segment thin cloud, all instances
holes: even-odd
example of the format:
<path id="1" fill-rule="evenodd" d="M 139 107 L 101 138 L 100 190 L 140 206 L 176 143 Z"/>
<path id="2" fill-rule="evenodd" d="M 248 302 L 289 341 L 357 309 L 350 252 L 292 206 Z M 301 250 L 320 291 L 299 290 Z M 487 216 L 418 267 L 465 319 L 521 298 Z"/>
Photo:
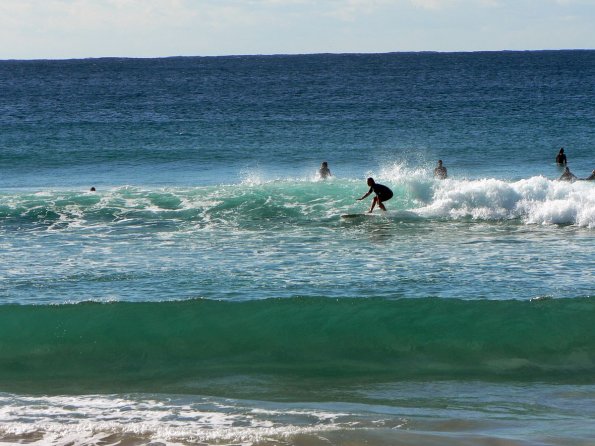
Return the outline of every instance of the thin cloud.
<path id="1" fill-rule="evenodd" d="M 585 0 L 408 0 L 70 0 L 0 0 L 0 58 L 35 58 L 92 57 L 110 55 L 123 55 L 144 57 L 173 55 L 266 54 L 273 52 L 368 52 L 432 50 L 441 51 L 490 49 L 595 48 L 595 3 Z"/>

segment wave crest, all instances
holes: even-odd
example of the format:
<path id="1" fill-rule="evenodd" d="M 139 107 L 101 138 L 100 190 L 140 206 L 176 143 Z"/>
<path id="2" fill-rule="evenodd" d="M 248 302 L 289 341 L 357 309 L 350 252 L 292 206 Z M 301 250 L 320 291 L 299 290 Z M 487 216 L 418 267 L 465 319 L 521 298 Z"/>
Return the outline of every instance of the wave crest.
<path id="1" fill-rule="evenodd" d="M 129 187 L 122 187 L 95 193 L 64 191 L 36 193 L 5 193 L 0 195 L 0 225 L 30 225 L 53 229 L 59 229 L 105 225 L 114 226 L 123 224 L 167 228 L 204 227 L 210 225 L 222 225 L 233 228 L 273 225 L 287 226 L 317 223 L 324 225 L 345 213 L 365 212 L 370 203 L 355 201 L 368 190 L 364 180 L 333 178 L 327 182 L 314 179 L 281 179 L 266 181 L 252 178 L 242 184 L 148 190 Z M 573 225 L 591 229 L 595 228 L 595 182 L 583 181 L 568 183 L 550 180 L 541 176 L 512 182 L 496 179 L 461 180 L 457 179 L 435 180 L 422 171 L 411 172 L 400 168 L 376 177 L 377 181 L 391 187 L 396 195 L 387 205 L 390 212 L 385 217 L 402 218 L 403 212 L 430 220 L 456 220 L 501 221 L 512 220 L 533 225 Z"/>
<path id="2" fill-rule="evenodd" d="M 100 391 L 118 385 L 127 391 L 154 391 L 168 387 L 173 391 L 190 391 L 188 383 L 233 375 L 289 377 L 295 376 L 358 382 L 362 379 L 393 380 L 453 379 L 572 380 L 593 381 L 595 334 L 592 329 L 593 298 L 572 298 L 534 301 L 468 301 L 430 298 L 389 300 L 360 298 L 355 299 L 299 298 L 236 302 L 201 300 L 150 303 L 83 303 L 74 305 L 18 306 L 0 306 L 0 344 L 4 346 L 0 358 L 0 384 L 6 389 L 19 390 L 34 385 L 41 391 L 67 390 L 73 385 L 86 387 L 88 391 Z"/>
<path id="3" fill-rule="evenodd" d="M 589 182 L 580 181 L 573 183 L 568 183 L 549 180 L 543 177 L 535 177 L 528 179 L 512 182 L 493 179 L 469 180 L 447 180 L 435 183 L 434 192 L 430 203 L 415 210 L 422 216 L 456 219 L 469 218 L 480 220 L 501 220 L 520 219 L 527 224 L 574 224 L 581 227 L 595 228 L 595 185 Z"/>

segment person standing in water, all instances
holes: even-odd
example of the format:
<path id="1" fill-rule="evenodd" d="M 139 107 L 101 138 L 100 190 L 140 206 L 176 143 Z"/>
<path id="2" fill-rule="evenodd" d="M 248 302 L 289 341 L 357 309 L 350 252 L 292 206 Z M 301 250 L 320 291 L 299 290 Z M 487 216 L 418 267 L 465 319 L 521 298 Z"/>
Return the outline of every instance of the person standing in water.
<path id="1" fill-rule="evenodd" d="M 389 187 L 376 183 L 372 177 L 367 179 L 367 184 L 370 188 L 369 191 L 360 198 L 356 199 L 359 201 L 364 199 L 374 192 L 376 195 L 373 200 L 370 210 L 367 212 L 371 213 L 376 205 L 377 204 L 383 211 L 387 211 L 383 203 L 384 202 L 389 200 L 393 197 L 393 193 Z"/>
<path id="2" fill-rule="evenodd" d="M 324 163 L 323 161 L 319 170 L 319 174 L 322 179 L 324 179 L 330 176 L 332 176 L 331 172 L 328 166 L 328 163 L 325 161 Z"/>
<path id="3" fill-rule="evenodd" d="M 447 171 L 446 167 L 443 166 L 443 164 L 442 160 L 438 160 L 438 164 L 436 168 L 434 170 L 434 177 L 440 179 L 446 179 L 447 177 Z"/>
<path id="4" fill-rule="evenodd" d="M 556 157 L 556 163 L 561 166 L 566 166 L 567 164 L 567 158 L 564 152 L 564 148 L 560 148 L 560 150 Z"/>

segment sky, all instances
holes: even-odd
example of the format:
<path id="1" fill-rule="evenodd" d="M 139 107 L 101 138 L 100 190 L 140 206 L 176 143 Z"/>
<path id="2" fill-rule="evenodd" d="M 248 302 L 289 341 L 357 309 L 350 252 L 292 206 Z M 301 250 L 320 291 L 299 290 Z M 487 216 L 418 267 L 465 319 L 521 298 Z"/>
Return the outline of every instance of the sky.
<path id="1" fill-rule="evenodd" d="M 595 49 L 595 0 L 241 0 L 0 0 L 0 59 L 57 59 L 103 57 L 144 57 L 327 53 L 378 53 L 408 51 L 442 51 L 524 50 L 563 49 Z"/>

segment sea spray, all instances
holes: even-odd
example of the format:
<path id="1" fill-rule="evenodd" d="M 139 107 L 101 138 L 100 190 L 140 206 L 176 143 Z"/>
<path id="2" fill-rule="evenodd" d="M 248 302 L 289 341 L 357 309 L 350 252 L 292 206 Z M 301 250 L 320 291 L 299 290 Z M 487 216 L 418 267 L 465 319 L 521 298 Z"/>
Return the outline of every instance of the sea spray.
<path id="1" fill-rule="evenodd" d="M 593 170 L 595 51 L 509 51 L 461 53 L 418 53 L 8 61 L 0 61 L 0 414 L 0 442 L 42 445 L 139 444 L 345 445 L 350 444 L 445 446 L 505 445 L 591 446 L 594 436 L 593 331 L 593 182 L 562 183 L 553 157 L 564 145 L 572 173 L 583 179 Z M 360 202 L 368 175 L 395 191 L 387 211 L 364 216 L 372 198 Z M 440 158 L 448 169 L 449 179 L 439 182 L 431 173 Z M 322 161 L 328 161 L 333 177 L 323 182 L 315 175 Z M 361 214 L 357 219 L 341 219 L 345 213 Z"/>
<path id="2" fill-rule="evenodd" d="M 240 228 L 271 223 L 280 229 L 284 225 L 297 225 L 307 222 L 318 222 L 323 225 L 328 224 L 328 217 L 353 212 L 358 206 L 355 199 L 367 190 L 366 182 L 352 179 L 335 179 L 328 181 L 290 179 L 190 188 L 145 189 L 133 187 L 118 187 L 97 194 L 72 191 L 51 191 L 42 193 L 6 192 L 0 194 L 0 224 L 4 226 L 23 225 L 42 228 L 63 229 L 72 225 L 117 224 L 125 220 L 136 220 L 150 226 L 161 223 L 181 224 L 185 223 L 229 225 Z M 595 228 L 595 185 L 586 181 L 571 183 L 553 181 L 538 177 L 517 181 L 506 181 L 495 179 L 439 181 L 418 175 L 376 179 L 394 190 L 395 196 L 387 207 L 391 210 L 410 211 L 422 217 L 455 220 L 470 218 L 480 221 L 514 220 L 529 224 L 571 224 L 587 228 Z"/>

